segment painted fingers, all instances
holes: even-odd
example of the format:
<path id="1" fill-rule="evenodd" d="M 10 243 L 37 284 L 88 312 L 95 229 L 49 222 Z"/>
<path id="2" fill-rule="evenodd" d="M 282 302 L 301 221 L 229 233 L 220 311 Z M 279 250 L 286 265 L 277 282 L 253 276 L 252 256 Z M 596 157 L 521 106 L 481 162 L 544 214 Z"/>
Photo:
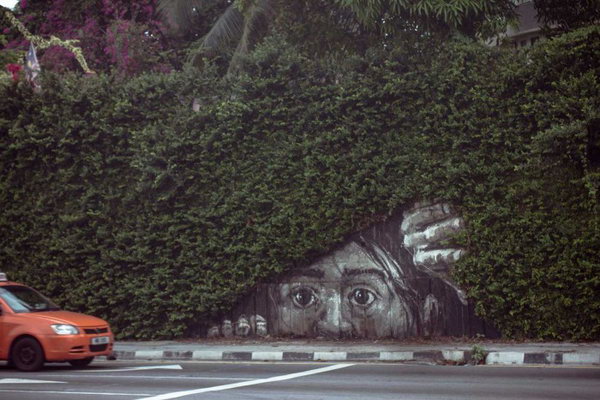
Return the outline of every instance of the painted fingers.
<path id="1" fill-rule="evenodd" d="M 412 208 L 404 212 L 404 217 L 401 229 L 404 236 L 404 245 L 412 255 L 415 266 L 437 273 L 446 273 L 451 265 L 455 262 L 464 254 L 464 250 L 447 244 L 448 239 L 464 228 L 464 222 L 447 203 L 440 203 L 430 204 L 416 203 Z"/>

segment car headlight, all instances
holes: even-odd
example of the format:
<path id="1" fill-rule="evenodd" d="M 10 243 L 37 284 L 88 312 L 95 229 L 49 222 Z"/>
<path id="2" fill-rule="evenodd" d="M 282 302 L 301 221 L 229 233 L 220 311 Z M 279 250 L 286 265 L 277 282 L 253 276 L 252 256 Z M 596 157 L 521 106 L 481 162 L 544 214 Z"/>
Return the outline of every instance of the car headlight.
<path id="1" fill-rule="evenodd" d="M 51 325 L 51 327 L 57 335 L 70 335 L 79 334 L 79 330 L 74 326 L 73 325 L 61 324 L 54 324 L 56 325 Z"/>

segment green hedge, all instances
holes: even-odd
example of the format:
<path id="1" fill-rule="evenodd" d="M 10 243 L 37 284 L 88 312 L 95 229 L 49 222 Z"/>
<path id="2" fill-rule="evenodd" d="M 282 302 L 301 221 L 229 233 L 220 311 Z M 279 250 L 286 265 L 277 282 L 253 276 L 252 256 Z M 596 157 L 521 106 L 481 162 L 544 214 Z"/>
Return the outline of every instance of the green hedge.
<path id="1" fill-rule="evenodd" d="M 480 314 L 497 325 L 505 335 L 545 338 L 595 339 L 600 332 L 600 256 L 598 147 L 600 28 L 590 28 L 556 39 L 525 53 L 493 49 L 459 41 L 442 44 L 416 43 L 390 50 L 378 50 L 334 64 L 313 61 L 275 37 L 263 44 L 247 62 L 245 75 L 230 81 L 219 80 L 212 71 L 147 75 L 120 82 L 113 77 L 45 76 L 43 95 L 33 95 L 25 85 L 3 87 L 0 97 L 0 266 L 13 278 L 38 288 L 67 308 L 96 314 L 109 320 L 121 338 L 172 338 L 192 335 L 206 319 L 227 309 L 256 283 L 313 260 L 350 233 L 381 220 L 420 198 L 441 198 L 458 205 L 466 219 L 468 228 L 458 239 L 470 252 L 455 268 L 455 277 L 468 291 Z M 197 113 L 191 110 L 194 97 L 201 107 Z"/>

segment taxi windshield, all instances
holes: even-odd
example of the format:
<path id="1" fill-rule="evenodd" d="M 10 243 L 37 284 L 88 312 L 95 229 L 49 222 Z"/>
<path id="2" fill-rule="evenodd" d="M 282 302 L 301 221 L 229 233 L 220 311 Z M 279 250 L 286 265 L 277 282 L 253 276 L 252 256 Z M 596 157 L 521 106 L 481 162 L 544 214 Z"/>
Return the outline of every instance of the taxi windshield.
<path id="1" fill-rule="evenodd" d="M 17 285 L 0 286 L 0 296 L 10 307 L 15 313 L 23 313 L 49 311 L 58 311 L 60 308 L 50 300 L 29 287 Z"/>

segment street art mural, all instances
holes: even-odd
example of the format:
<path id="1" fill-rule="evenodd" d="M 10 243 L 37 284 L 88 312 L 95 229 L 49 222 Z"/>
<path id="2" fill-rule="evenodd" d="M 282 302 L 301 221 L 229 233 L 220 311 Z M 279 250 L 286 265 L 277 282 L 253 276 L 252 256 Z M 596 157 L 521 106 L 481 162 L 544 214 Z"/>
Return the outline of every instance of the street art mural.
<path id="1" fill-rule="evenodd" d="M 449 267 L 463 255 L 463 249 L 448 247 L 448 239 L 465 225 L 449 204 L 438 203 L 433 204 L 416 204 L 402 214 L 353 235 L 338 248 L 305 267 L 293 270 L 271 282 L 260 285 L 237 305 L 231 313 L 208 329 L 207 337 L 283 336 L 337 338 L 400 338 L 412 336 L 435 336 L 440 335 L 457 336 L 492 333 L 493 329 L 474 317 L 472 308 L 461 291 L 448 278 Z"/>

